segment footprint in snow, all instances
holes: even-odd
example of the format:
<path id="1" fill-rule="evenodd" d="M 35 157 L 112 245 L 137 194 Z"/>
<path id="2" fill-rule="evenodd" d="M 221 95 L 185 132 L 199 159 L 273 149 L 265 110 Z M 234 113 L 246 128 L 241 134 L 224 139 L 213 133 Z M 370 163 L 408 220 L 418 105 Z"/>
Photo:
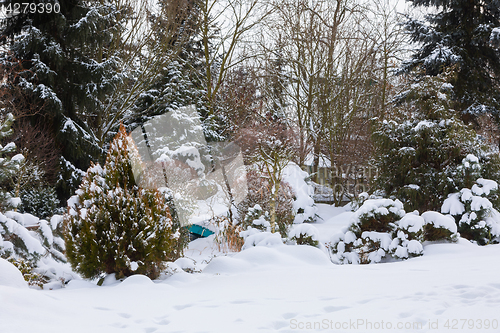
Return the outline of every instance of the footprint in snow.
<path id="1" fill-rule="evenodd" d="M 299 314 L 297 313 L 293 313 L 289 312 L 291 313 L 286 313 L 281 316 L 285 319 L 290 319 L 295 317 Z"/>
<path id="2" fill-rule="evenodd" d="M 133 315 L 131 315 L 127 313 L 118 313 L 118 315 L 124 318 L 128 318 L 127 319 L 131 317 Z"/>
<path id="3" fill-rule="evenodd" d="M 242 304 L 249 303 L 252 301 L 246 300 L 236 300 L 229 303 L 236 304 Z"/>
<path id="4" fill-rule="evenodd" d="M 351 307 L 343 306 L 328 306 L 324 308 L 325 312 L 330 313 L 339 311 L 350 308 Z"/>
<path id="5" fill-rule="evenodd" d="M 177 310 L 182 310 L 193 306 L 193 304 L 187 304 L 183 305 L 178 305 L 172 307 Z"/>
<path id="6" fill-rule="evenodd" d="M 94 309 L 105 311 L 111 311 L 111 309 L 103 307 L 94 307 Z"/>
<path id="7" fill-rule="evenodd" d="M 399 316 L 401 318 L 407 318 L 411 316 L 412 314 L 413 313 L 409 313 L 403 312 L 404 313 L 400 313 Z"/>
<path id="8" fill-rule="evenodd" d="M 272 325 L 274 329 L 278 330 L 285 327 L 288 327 L 290 323 L 285 321 L 276 321 L 275 323 L 274 321 Z"/>

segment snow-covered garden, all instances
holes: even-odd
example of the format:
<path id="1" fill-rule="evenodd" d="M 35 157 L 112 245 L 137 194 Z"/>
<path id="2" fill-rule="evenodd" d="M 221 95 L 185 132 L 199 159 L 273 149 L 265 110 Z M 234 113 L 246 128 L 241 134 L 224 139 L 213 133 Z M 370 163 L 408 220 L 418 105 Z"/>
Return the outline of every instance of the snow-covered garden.
<path id="1" fill-rule="evenodd" d="M 286 245 L 279 242 L 263 242 L 237 253 L 224 253 L 219 251 L 212 236 L 191 242 L 185 252 L 185 256 L 170 264 L 160 278 L 153 281 L 142 275 L 133 275 L 121 283 L 109 276 L 101 287 L 76 277 L 63 287 L 61 282 L 43 290 L 28 288 L 21 275 L 13 266 L 4 260 L 0 260 L 0 303 L 2 332 L 48 331 L 53 332 L 272 332 L 322 332 L 377 332 L 392 329 L 398 332 L 442 332 L 451 329 L 460 332 L 483 331 L 498 332 L 498 309 L 500 305 L 500 289 L 497 260 L 500 255 L 500 245 L 478 246 L 460 237 L 456 243 L 432 242 L 423 244 L 423 256 L 403 261 L 396 260 L 374 265 L 335 265 L 325 249 L 304 245 Z M 356 214 L 347 209 L 321 204 L 317 208 L 320 221 L 307 225 L 315 229 L 318 241 L 322 244 L 328 243 L 340 231 L 348 226 Z M 67 266 L 60 271 L 71 274 Z"/>
<path id="2" fill-rule="evenodd" d="M 500 0 L 436 1 L 406 0 L 407 9 L 398 0 L 35 0 L 28 2 L 1 0 L 0 17 L 0 333 L 51 332 L 399 332 L 500 332 Z"/>

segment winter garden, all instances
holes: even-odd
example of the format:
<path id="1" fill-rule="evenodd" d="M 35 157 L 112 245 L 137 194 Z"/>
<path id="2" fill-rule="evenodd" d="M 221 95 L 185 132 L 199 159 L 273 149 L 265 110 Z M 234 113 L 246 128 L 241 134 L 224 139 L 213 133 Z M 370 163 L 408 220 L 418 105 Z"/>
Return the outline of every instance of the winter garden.
<path id="1" fill-rule="evenodd" d="M 0 332 L 296 332 L 364 332 L 499 331 L 500 289 L 498 261 L 500 249 L 500 1 L 421 1 L 357 0 L 314 1 L 172 0 L 145 1 L 133 0 L 35 0 L 27 4 L 13 0 L 2 0 L 0 20 L 0 278 Z"/>

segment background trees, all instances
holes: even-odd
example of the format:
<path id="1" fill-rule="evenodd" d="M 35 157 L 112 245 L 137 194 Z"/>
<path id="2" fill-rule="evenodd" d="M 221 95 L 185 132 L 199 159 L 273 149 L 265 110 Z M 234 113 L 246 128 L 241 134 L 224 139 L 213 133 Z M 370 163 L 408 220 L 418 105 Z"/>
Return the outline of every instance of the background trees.
<path id="1" fill-rule="evenodd" d="M 498 41 L 500 22 L 500 2 L 496 0 L 478 1 L 432 1 L 410 0 L 415 7 L 424 7 L 432 9 L 422 20 L 408 18 L 406 26 L 411 35 L 412 42 L 420 44 L 410 60 L 404 63 L 403 69 L 408 72 L 420 66 L 426 75 L 436 75 L 443 72 L 445 68 L 453 65 L 457 75 L 449 82 L 453 84 L 453 98 L 456 110 L 462 113 L 463 119 L 467 122 L 474 122 L 478 125 L 478 116 L 485 113 L 493 114 L 498 125 L 500 105 L 500 45 Z"/>
<path id="2" fill-rule="evenodd" d="M 121 10 L 108 3 L 74 1 L 61 3 L 61 12 L 43 15 L 24 13 L 5 18 L 2 27 L 2 44 L 9 50 L 2 53 L 1 61 L 6 84 L 1 88 L 15 93 L 8 107 L 17 113 L 21 128 L 27 127 L 29 131 L 37 131 L 36 124 L 44 124 L 45 128 L 38 130 L 55 143 L 55 148 L 59 151 L 58 190 L 61 197 L 65 198 L 75 189 L 83 173 L 92 160 L 98 161 L 105 152 L 93 127 L 98 119 L 107 97 L 122 80 L 118 70 L 121 60 L 118 55 L 110 51 L 109 47 L 115 40 L 115 34 L 122 29 Z M 34 149 L 27 143 L 25 149 Z M 28 155 L 37 153 L 32 151 Z"/>

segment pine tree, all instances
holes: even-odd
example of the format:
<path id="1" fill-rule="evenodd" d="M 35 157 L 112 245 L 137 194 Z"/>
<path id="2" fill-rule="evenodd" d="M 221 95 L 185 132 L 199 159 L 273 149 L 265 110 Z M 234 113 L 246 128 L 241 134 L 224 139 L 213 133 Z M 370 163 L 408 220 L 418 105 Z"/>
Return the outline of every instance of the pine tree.
<path id="1" fill-rule="evenodd" d="M 178 259 L 182 252 L 182 246 L 179 247 L 180 231 L 174 223 L 164 195 L 156 189 L 142 189 L 136 183 L 136 175 L 140 173 L 143 166 L 135 144 L 122 125 L 111 145 L 103 169 L 99 164 L 93 165 L 88 169 L 87 174 L 75 195 L 69 201 L 69 213 L 65 215 L 66 230 L 65 235 L 67 257 L 73 268 L 87 278 L 93 278 L 105 273 L 115 273 L 119 276 L 128 276 L 132 274 L 144 274 L 155 279 L 163 267 L 163 261 Z"/>
<path id="2" fill-rule="evenodd" d="M 119 73 L 120 60 L 110 47 L 116 40 L 116 34 L 123 26 L 119 18 L 120 11 L 107 1 L 58 1 L 58 10 L 43 14 L 27 12 L 14 15 L 8 15 L 2 19 L 1 42 L 6 51 L 2 54 L 0 61 L 5 71 L 7 86 L 13 90 L 20 87 L 22 98 L 30 101 L 39 108 L 34 114 L 26 115 L 32 124 L 47 124 L 47 128 L 61 152 L 58 190 L 60 197 L 66 199 L 80 183 L 83 172 L 90 165 L 90 161 L 97 161 L 104 157 L 104 151 L 98 139 L 97 132 L 101 130 L 100 121 L 102 114 L 103 105 L 108 95 L 123 78 Z M 7 0 L 2 4 L 8 7 L 23 1 Z"/>
<path id="3" fill-rule="evenodd" d="M 420 66 L 426 75 L 436 75 L 443 72 L 446 67 L 455 65 L 457 74 L 450 83 L 454 85 L 452 98 L 456 103 L 455 109 L 464 113 L 464 119 L 471 120 L 478 114 L 485 112 L 493 113 L 498 121 L 500 109 L 500 0 L 410 0 L 415 7 L 428 7 L 430 11 L 423 21 L 409 18 L 406 24 L 407 28 L 411 35 L 412 41 L 421 45 L 410 60 L 404 64 L 403 69 L 408 72 Z"/>

